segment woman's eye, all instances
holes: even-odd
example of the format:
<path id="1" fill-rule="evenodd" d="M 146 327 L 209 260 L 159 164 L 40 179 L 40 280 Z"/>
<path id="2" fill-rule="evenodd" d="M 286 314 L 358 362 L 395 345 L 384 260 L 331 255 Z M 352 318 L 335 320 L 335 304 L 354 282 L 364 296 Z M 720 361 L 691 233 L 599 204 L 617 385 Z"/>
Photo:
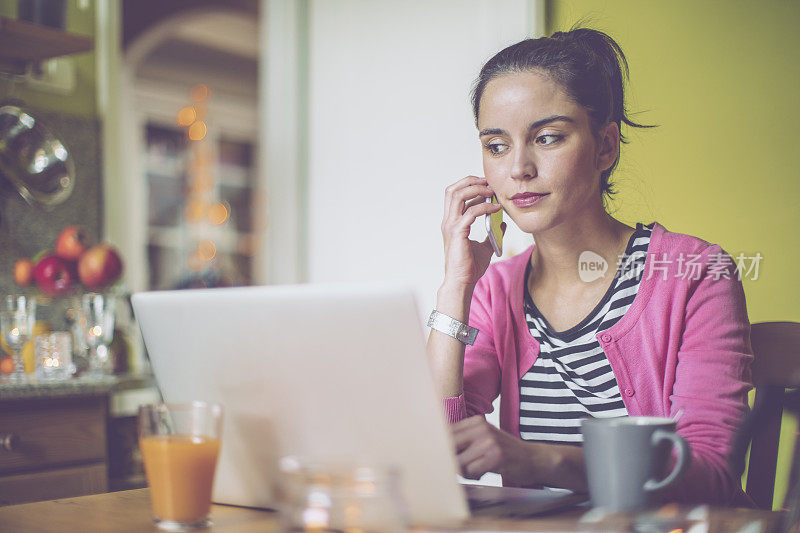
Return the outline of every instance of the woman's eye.
<path id="1" fill-rule="evenodd" d="M 546 135 L 542 135 L 536 138 L 535 142 L 543 146 L 548 146 L 554 144 L 562 139 L 563 135 L 547 134 Z"/>
<path id="2" fill-rule="evenodd" d="M 508 147 L 507 145 L 499 143 L 491 143 L 486 145 L 486 149 L 493 155 L 499 155 L 507 151 Z"/>

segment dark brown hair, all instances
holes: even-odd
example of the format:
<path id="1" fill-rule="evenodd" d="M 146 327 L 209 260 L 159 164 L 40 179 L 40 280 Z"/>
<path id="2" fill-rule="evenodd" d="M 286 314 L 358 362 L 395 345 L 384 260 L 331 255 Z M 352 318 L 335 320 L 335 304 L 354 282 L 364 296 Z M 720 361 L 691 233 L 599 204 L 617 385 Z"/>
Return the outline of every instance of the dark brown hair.
<path id="1" fill-rule="evenodd" d="M 488 83 L 495 78 L 506 74 L 535 71 L 542 71 L 564 88 L 568 96 L 587 110 L 594 132 L 613 120 L 620 128 L 620 142 L 627 142 L 621 131 L 622 122 L 632 127 L 642 128 L 654 126 L 639 124 L 630 120 L 624 103 L 624 79 L 628 78 L 628 65 L 624 53 L 616 41 L 602 31 L 586 28 L 574 28 L 569 31 L 553 33 L 550 37 L 523 40 L 500 51 L 483 66 L 473 88 L 471 98 L 474 117 L 477 125 L 481 97 Z M 608 179 L 619 162 L 619 154 L 612 166 L 601 174 L 601 193 L 610 196 L 615 192 Z"/>

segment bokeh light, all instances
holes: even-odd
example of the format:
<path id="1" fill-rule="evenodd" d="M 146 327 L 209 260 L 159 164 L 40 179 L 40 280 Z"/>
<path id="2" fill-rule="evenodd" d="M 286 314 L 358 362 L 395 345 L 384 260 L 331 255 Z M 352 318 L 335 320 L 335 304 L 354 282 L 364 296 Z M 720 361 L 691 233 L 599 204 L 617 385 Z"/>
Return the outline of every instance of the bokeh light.
<path id="1" fill-rule="evenodd" d="M 205 138 L 207 132 L 207 128 L 205 122 L 201 121 L 196 121 L 189 127 L 188 134 L 189 139 L 193 141 L 199 141 Z"/>
<path id="2" fill-rule="evenodd" d="M 185 127 L 189 126 L 196 120 L 197 116 L 195 109 L 192 107 L 187 106 L 180 110 L 177 116 L 177 121 L 178 125 Z"/>
<path id="3" fill-rule="evenodd" d="M 185 219 L 189 222 L 198 222 L 203 218 L 207 210 L 207 201 L 195 198 L 190 200 L 186 206 L 184 213 Z"/>
<path id="4" fill-rule="evenodd" d="M 200 257 L 203 261 L 211 261 L 215 257 L 216 253 L 216 247 L 213 241 L 207 239 L 200 242 L 198 246 L 198 253 Z"/>
<path id="5" fill-rule="evenodd" d="M 210 95 L 210 90 L 205 84 L 199 84 L 192 87 L 190 94 L 190 98 L 195 102 L 199 102 L 208 99 Z"/>
<path id="6" fill-rule="evenodd" d="M 215 225 L 220 225 L 224 223 L 228 220 L 229 212 L 228 207 L 222 202 L 218 202 L 210 207 L 208 211 L 208 218 L 211 223 Z"/>

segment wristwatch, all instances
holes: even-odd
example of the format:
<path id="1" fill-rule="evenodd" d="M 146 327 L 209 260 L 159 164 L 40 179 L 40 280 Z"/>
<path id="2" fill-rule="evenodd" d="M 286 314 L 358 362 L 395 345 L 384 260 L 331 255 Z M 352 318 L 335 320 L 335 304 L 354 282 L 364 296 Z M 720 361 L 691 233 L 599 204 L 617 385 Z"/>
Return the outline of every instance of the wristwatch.
<path id="1" fill-rule="evenodd" d="M 427 322 L 427 326 L 450 336 L 467 345 L 473 345 L 479 332 L 479 330 L 457 320 L 434 309 L 431 313 Z"/>

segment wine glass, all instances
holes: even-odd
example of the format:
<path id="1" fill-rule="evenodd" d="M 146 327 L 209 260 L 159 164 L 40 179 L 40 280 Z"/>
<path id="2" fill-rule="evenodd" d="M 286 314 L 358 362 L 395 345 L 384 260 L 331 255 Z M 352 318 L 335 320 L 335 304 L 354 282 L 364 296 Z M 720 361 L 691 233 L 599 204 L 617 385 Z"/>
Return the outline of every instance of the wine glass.
<path id="1" fill-rule="evenodd" d="M 6 378 L 10 381 L 26 381 L 27 377 L 24 370 L 24 365 L 21 354 L 21 350 L 24 344 L 29 340 L 32 333 L 35 320 L 36 308 L 36 302 L 35 298 L 23 295 L 7 295 L 0 310 L 0 326 L 4 339 L 13 352 L 14 371 Z"/>
<path id="2" fill-rule="evenodd" d="M 84 337 L 89 348 L 89 374 L 95 376 L 109 375 L 113 373 L 113 361 L 109 354 L 108 345 L 113 338 L 115 316 L 114 314 L 115 300 L 113 296 L 99 293 L 87 293 L 82 296 L 81 301 L 82 322 Z"/>

